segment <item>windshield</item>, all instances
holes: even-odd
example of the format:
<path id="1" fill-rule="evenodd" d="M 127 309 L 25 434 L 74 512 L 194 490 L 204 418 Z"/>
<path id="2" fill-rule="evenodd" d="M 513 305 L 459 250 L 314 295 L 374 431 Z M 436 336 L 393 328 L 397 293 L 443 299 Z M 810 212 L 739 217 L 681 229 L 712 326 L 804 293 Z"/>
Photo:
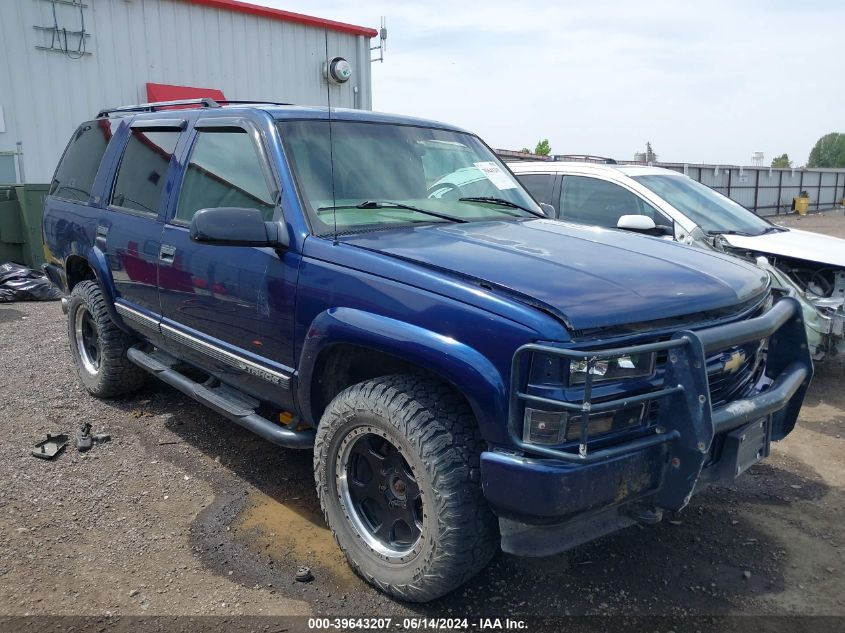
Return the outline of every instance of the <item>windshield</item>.
<path id="1" fill-rule="evenodd" d="M 543 214 L 537 204 L 490 150 L 475 136 L 451 131 L 404 125 L 349 121 L 331 121 L 331 149 L 328 120 L 280 121 L 279 128 L 285 149 L 315 233 L 321 235 L 334 233 L 335 222 L 339 233 L 386 228 L 409 224 L 528 218 Z"/>
<path id="2" fill-rule="evenodd" d="M 662 198 L 694 222 L 706 233 L 734 232 L 757 235 L 771 229 L 772 225 L 737 203 L 712 189 L 683 175 L 649 175 L 632 177 Z"/>

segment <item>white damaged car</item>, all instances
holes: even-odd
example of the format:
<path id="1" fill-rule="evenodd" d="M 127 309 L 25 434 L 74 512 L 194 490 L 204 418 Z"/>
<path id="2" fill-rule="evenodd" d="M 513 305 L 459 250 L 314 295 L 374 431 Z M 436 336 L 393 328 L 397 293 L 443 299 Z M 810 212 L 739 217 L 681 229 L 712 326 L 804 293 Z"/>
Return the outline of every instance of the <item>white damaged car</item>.
<path id="1" fill-rule="evenodd" d="M 557 219 L 662 236 L 684 243 L 715 249 L 753 260 L 771 274 L 775 287 L 801 301 L 813 358 L 818 360 L 837 353 L 837 344 L 841 349 L 845 316 L 845 240 L 776 225 L 746 209 L 732 200 L 678 172 L 655 167 L 566 162 L 516 162 L 508 165 L 539 202 L 554 206 Z"/>

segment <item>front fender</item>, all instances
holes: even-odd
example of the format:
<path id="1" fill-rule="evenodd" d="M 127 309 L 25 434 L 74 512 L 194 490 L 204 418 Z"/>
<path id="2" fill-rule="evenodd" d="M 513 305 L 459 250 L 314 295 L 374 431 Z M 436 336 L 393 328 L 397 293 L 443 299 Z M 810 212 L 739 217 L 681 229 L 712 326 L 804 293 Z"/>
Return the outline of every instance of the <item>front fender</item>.
<path id="1" fill-rule="evenodd" d="M 487 358 L 476 350 L 454 339 L 408 323 L 353 308 L 333 308 L 319 314 L 312 322 L 305 339 L 300 360 L 297 396 L 300 411 L 305 420 L 316 425 L 311 404 L 311 396 L 315 370 L 320 353 L 334 345 L 343 343 L 372 348 L 429 370 L 454 386 L 467 400 L 476 418 L 483 437 L 489 441 L 506 438 L 507 390 L 501 374 Z"/>

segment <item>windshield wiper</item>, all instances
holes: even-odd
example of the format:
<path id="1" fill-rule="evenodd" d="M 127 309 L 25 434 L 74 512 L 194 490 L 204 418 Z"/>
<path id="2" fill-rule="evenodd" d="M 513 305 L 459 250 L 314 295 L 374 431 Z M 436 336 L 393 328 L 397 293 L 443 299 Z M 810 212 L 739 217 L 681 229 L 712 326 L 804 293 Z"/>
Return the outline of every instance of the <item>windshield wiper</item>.
<path id="1" fill-rule="evenodd" d="M 421 208 L 406 204 L 389 201 L 376 201 L 368 200 L 355 205 L 340 205 L 321 207 L 316 210 L 321 211 L 341 209 L 351 209 L 355 208 L 360 209 L 401 209 L 408 210 L 457 223 L 465 223 L 469 221 L 466 219 Z"/>
<path id="2" fill-rule="evenodd" d="M 744 231 L 734 230 L 707 230 L 707 235 L 715 236 L 720 235 L 727 235 L 750 236 L 755 236 L 752 234 Z"/>
<path id="3" fill-rule="evenodd" d="M 768 227 L 762 231 L 759 235 L 767 234 L 774 232 L 785 232 L 789 230 L 788 228 L 773 225 Z"/>
<path id="4" fill-rule="evenodd" d="M 541 218 L 546 219 L 546 215 L 510 201 L 506 199 L 489 196 L 477 196 L 475 197 L 463 197 L 459 198 L 459 201 L 464 202 L 477 202 L 493 204 L 522 210 Z"/>

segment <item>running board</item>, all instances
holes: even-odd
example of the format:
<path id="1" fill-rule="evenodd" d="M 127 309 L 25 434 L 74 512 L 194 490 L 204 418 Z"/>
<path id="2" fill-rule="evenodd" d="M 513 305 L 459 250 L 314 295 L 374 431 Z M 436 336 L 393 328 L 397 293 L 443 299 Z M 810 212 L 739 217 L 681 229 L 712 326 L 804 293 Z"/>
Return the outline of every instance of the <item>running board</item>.
<path id="1" fill-rule="evenodd" d="M 312 449 L 316 432 L 312 429 L 296 431 L 281 426 L 257 414 L 255 410 L 259 403 L 227 386 L 208 387 L 189 378 L 175 369 L 179 361 L 157 350 L 149 354 L 133 346 L 127 352 L 127 356 L 130 361 L 171 386 L 268 441 L 281 447 L 297 449 Z"/>

